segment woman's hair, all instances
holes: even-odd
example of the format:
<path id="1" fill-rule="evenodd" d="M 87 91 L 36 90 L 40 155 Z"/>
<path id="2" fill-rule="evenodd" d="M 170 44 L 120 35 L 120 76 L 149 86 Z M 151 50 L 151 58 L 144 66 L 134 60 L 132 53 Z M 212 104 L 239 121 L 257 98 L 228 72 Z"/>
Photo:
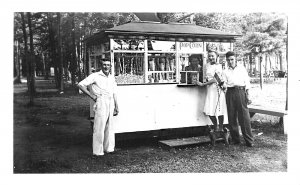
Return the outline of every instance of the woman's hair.
<path id="1" fill-rule="evenodd" d="M 219 54 L 216 50 L 210 49 L 206 52 L 209 53 L 214 52 L 215 53 L 218 58 L 219 56 Z"/>
<path id="2" fill-rule="evenodd" d="M 189 58 L 189 62 L 192 58 L 195 58 L 199 60 L 200 62 L 202 59 L 202 58 L 201 54 L 193 54 L 188 57 Z"/>

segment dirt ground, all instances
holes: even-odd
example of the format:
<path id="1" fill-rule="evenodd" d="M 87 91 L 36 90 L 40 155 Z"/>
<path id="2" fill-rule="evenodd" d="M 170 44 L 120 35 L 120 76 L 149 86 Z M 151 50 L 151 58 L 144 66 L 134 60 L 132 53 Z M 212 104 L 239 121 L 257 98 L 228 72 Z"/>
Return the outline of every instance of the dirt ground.
<path id="1" fill-rule="evenodd" d="M 13 145 L 13 163 L 14 173 L 198 173 L 203 172 L 207 173 L 234 172 L 287 172 L 287 136 L 283 134 L 283 129 L 278 123 L 278 118 L 270 116 L 255 115 L 252 120 L 253 131 L 255 135 L 255 146 L 251 148 L 241 145 L 231 145 L 227 148 L 223 142 L 218 142 L 214 148 L 209 143 L 172 149 L 165 148 L 158 144 L 157 139 L 142 139 L 116 143 L 118 149 L 117 154 L 107 155 L 100 159 L 92 159 L 92 133 L 90 124 L 87 118 L 89 114 L 88 98 L 81 94 L 76 94 L 74 89 L 68 88 L 64 94 L 58 94 L 54 88 L 54 84 L 49 81 L 37 79 L 37 94 L 34 107 L 27 107 L 28 98 L 26 91 L 26 83 L 14 85 L 14 95 L 13 106 L 14 110 Z M 277 82 L 270 84 L 266 84 L 264 92 L 257 90 L 257 85 L 253 85 L 253 89 L 254 104 L 265 103 L 276 106 L 285 107 L 285 82 Z M 276 93 L 270 93 L 269 89 L 277 89 Z M 257 98 L 262 95 L 266 97 Z"/>

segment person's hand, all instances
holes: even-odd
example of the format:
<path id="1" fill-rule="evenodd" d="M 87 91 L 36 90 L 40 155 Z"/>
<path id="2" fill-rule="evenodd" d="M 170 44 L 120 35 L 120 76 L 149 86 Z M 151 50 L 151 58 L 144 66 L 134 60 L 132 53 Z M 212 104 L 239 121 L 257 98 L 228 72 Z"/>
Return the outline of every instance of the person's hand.
<path id="1" fill-rule="evenodd" d="M 113 116 L 117 116 L 119 112 L 119 111 L 118 107 L 115 107 L 114 109 Z"/>
<path id="2" fill-rule="evenodd" d="M 93 99 L 94 102 L 98 101 L 97 100 L 97 96 L 94 95 L 92 99 Z"/>
<path id="3" fill-rule="evenodd" d="M 225 93 L 227 89 L 227 87 L 226 83 L 223 83 L 221 87 L 221 88 Z"/>
<path id="4" fill-rule="evenodd" d="M 200 86 L 204 86 L 204 83 L 198 81 L 197 80 L 196 85 Z"/>
<path id="5" fill-rule="evenodd" d="M 250 100 L 249 94 L 247 93 L 246 93 L 246 101 L 247 105 L 249 105 L 253 102 Z"/>

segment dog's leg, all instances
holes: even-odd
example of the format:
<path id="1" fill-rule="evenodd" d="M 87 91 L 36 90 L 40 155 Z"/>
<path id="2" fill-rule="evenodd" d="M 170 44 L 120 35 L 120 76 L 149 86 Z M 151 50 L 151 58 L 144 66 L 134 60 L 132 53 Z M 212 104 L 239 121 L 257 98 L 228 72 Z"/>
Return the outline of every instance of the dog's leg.
<path id="1" fill-rule="evenodd" d="M 229 135 L 230 135 L 229 131 L 225 126 L 223 133 L 223 137 L 225 141 L 225 145 L 228 146 L 229 144 Z"/>
<path id="2" fill-rule="evenodd" d="M 212 146 L 215 146 L 216 138 L 216 137 L 215 133 L 212 129 L 209 133 L 210 138 Z"/>

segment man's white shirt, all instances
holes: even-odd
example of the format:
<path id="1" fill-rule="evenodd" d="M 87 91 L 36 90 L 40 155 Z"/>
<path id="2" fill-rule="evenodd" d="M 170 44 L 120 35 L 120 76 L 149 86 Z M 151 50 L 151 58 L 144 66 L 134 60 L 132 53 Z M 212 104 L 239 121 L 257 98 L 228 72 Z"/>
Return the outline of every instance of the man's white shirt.
<path id="1" fill-rule="evenodd" d="M 250 87 L 250 80 L 246 69 L 243 65 L 239 65 L 239 64 L 233 69 L 229 67 L 227 68 L 229 69 L 224 70 L 223 77 L 227 86 L 228 87 L 241 86 L 245 86 L 246 89 L 249 89 Z"/>
<path id="2" fill-rule="evenodd" d="M 116 93 L 116 85 L 115 78 L 110 74 L 107 76 L 104 74 L 102 70 L 101 71 L 93 73 L 86 78 L 80 82 L 80 84 L 86 86 L 91 85 L 92 90 L 93 92 L 96 96 L 102 94 L 106 95 L 113 96 L 114 93 Z"/>

